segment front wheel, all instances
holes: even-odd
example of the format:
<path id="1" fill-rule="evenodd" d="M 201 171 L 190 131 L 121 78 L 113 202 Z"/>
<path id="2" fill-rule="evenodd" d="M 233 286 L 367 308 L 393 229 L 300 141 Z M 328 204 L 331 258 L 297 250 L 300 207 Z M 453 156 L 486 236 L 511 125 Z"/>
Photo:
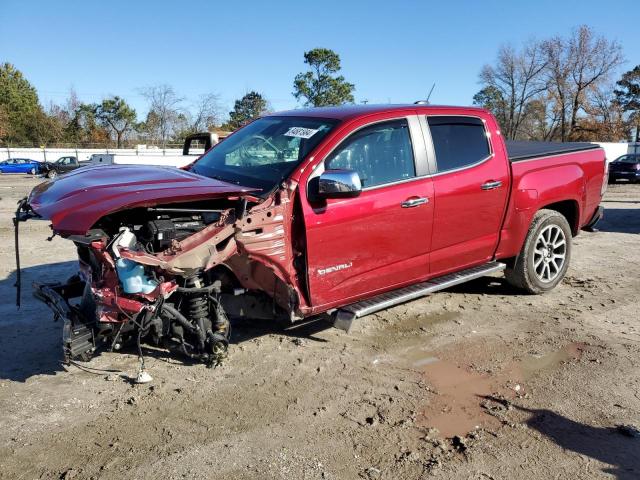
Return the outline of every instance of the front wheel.
<path id="1" fill-rule="evenodd" d="M 36 170 L 35 168 L 31 168 L 29 172 L 31 175 L 35 175 L 36 174 Z"/>
<path id="2" fill-rule="evenodd" d="M 568 268 L 571 255 L 572 241 L 571 227 L 565 217 L 557 211 L 544 209 L 536 213 L 529 229 L 523 248 L 515 260 L 513 266 L 506 269 L 505 276 L 510 284 L 529 293 L 538 294 L 546 292 L 554 288 L 564 277 Z"/>
<path id="3" fill-rule="evenodd" d="M 57 172 L 55 170 L 51 170 L 46 174 L 47 178 L 52 179 L 56 177 L 57 176 Z"/>

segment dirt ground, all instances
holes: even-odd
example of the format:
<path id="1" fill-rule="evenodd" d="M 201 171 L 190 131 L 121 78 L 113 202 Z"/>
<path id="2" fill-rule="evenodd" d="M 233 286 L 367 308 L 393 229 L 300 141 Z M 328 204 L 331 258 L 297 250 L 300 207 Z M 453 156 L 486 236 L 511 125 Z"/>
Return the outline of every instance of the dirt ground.
<path id="1" fill-rule="evenodd" d="M 75 272 L 74 245 L 58 237 L 47 243 L 48 223 L 31 220 L 21 227 L 24 291 L 22 309 L 16 311 L 12 213 L 17 203 L 39 180 L 18 176 L 0 176 L 0 479 L 60 478 L 365 479 L 535 479 L 640 478 L 640 433 L 632 428 L 640 422 L 640 185 L 611 185 L 605 198 L 606 217 L 597 233 L 582 233 L 575 239 L 573 260 L 566 279 L 557 289 L 543 296 L 525 296 L 509 288 L 501 278 L 485 278 L 360 320 L 348 335 L 319 320 L 283 331 L 248 320 L 234 326 L 229 358 L 219 369 L 183 364 L 181 359 L 147 349 L 147 366 L 155 381 L 144 386 L 130 383 L 139 365 L 134 352 L 104 353 L 89 362 L 90 372 L 60 365 L 61 323 L 54 323 L 49 311 L 30 296 L 31 281 L 62 280 Z"/>

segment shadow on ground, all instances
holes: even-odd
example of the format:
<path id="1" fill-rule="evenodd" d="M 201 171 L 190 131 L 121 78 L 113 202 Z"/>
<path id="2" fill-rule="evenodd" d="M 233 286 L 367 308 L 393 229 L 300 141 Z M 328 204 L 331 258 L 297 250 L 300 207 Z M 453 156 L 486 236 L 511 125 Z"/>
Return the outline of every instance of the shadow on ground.
<path id="1" fill-rule="evenodd" d="M 576 422 L 552 411 L 544 409 L 530 409 L 514 406 L 519 410 L 526 412 L 532 415 L 525 423 L 531 428 L 536 430 L 554 442 L 565 450 L 572 451 L 610 465 L 604 472 L 613 475 L 619 480 L 634 480 L 640 478 L 640 438 L 634 436 L 630 433 L 625 436 L 618 427 L 595 427 Z"/>
<path id="2" fill-rule="evenodd" d="M 77 272 L 77 262 L 69 261 L 26 268 L 22 269 L 22 305 L 20 309 L 15 306 L 16 291 L 14 286 L 16 279 L 16 271 L 0 282 L 0 294 L 4 300 L 0 306 L 0 380 L 9 380 L 23 382 L 36 375 L 53 375 L 63 370 L 61 365 L 62 355 L 61 339 L 63 325 L 61 321 L 54 322 L 52 313 L 44 304 L 33 298 L 31 285 L 34 281 L 43 282 L 55 282 L 64 281 Z M 314 335 L 333 326 L 329 316 L 319 316 L 287 327 L 269 321 L 245 319 L 232 321 L 231 347 L 270 334 L 274 334 L 320 342 L 327 341 Z M 144 356 L 163 357 L 186 364 L 192 363 L 183 356 L 164 350 L 144 348 Z M 136 345 L 127 345 L 123 352 L 136 354 Z M 86 366 L 91 367 L 90 361 Z"/>
<path id="3" fill-rule="evenodd" d="M 15 302 L 16 296 L 15 284 L 16 272 L 12 272 L 7 278 L 0 281 L 0 295 L 3 300 L 0 306 L 0 380 L 4 379 L 22 382 L 35 375 L 52 375 L 63 370 L 60 363 L 62 357 L 61 346 L 62 322 L 53 322 L 53 315 L 47 307 L 33 297 L 31 285 L 33 281 L 44 282 L 64 281 L 76 272 L 77 262 L 69 261 L 24 268 L 22 272 L 22 307 L 18 309 Z"/>
<path id="4" fill-rule="evenodd" d="M 604 232 L 611 232 L 636 234 L 640 233 L 640 209 L 636 208 L 605 208 L 604 217 L 596 226 L 597 229 Z M 620 201 L 617 203 L 635 203 L 633 202 L 624 202 Z"/>
<path id="5" fill-rule="evenodd" d="M 455 293 L 476 294 L 493 295 L 500 295 L 504 296 L 509 295 L 525 295 L 522 290 L 520 290 L 512 286 L 502 277 L 482 277 L 448 288 L 444 291 Z"/>

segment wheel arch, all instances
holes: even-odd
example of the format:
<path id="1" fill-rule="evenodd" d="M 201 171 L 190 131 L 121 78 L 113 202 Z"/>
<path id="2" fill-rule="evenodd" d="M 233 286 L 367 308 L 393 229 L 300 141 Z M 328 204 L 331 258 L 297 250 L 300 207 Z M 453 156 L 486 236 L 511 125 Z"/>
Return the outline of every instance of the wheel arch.
<path id="1" fill-rule="evenodd" d="M 580 208 L 578 202 L 575 200 L 569 199 L 548 204 L 540 207 L 537 211 L 544 209 L 553 210 L 563 215 L 567 220 L 571 228 L 572 234 L 574 236 L 578 235 L 579 230 Z"/>

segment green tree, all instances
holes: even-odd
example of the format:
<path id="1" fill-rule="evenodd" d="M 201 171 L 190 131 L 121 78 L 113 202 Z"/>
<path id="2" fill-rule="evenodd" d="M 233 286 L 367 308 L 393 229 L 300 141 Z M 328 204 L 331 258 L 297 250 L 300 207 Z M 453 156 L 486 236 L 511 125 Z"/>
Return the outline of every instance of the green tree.
<path id="1" fill-rule="evenodd" d="M 338 105 L 355 102 L 353 94 L 355 88 L 354 84 L 345 81 L 345 77 L 333 75 L 341 70 L 339 55 L 330 49 L 317 48 L 304 53 L 304 60 L 311 70 L 295 75 L 293 96 L 299 100 L 304 99 L 305 106 L 312 106 L 316 107 Z"/>
<path id="2" fill-rule="evenodd" d="M 243 96 L 241 99 L 235 101 L 234 108 L 229 114 L 229 120 L 225 127 L 231 130 L 238 129 L 261 115 L 267 111 L 268 105 L 267 101 L 261 94 L 254 91 L 251 91 Z"/>
<path id="3" fill-rule="evenodd" d="M 96 107 L 96 117 L 101 124 L 112 132 L 116 138 L 117 148 L 121 148 L 123 139 L 127 132 L 132 131 L 136 124 L 136 111 L 128 105 L 125 100 L 117 96 L 111 98 L 103 100 L 101 104 Z"/>
<path id="4" fill-rule="evenodd" d="M 98 105 L 78 103 L 72 107 L 71 118 L 65 128 L 64 133 L 65 140 L 70 143 L 88 146 L 95 144 L 106 143 L 109 138 L 109 133 L 107 129 L 99 123 L 96 117 L 97 113 Z"/>
<path id="5" fill-rule="evenodd" d="M 36 118 L 42 111 L 35 88 L 25 79 L 22 73 L 9 63 L 5 63 L 0 66 L 0 109 L 4 118 L 2 130 L 4 135 L 0 138 L 6 142 L 22 144 L 31 143 L 35 140 L 31 127 Z"/>
<path id="6" fill-rule="evenodd" d="M 636 126 L 636 131 L 635 142 L 640 142 L 640 64 L 631 70 L 623 74 L 621 79 L 616 83 L 617 87 L 614 91 L 617 103 L 622 107 L 623 111 L 629 114 L 629 124 Z"/>
<path id="7" fill-rule="evenodd" d="M 494 86 L 488 85 L 473 96 L 473 104 L 489 110 L 496 118 L 502 129 L 504 129 L 507 122 L 507 112 L 508 106 L 500 90 Z"/>

